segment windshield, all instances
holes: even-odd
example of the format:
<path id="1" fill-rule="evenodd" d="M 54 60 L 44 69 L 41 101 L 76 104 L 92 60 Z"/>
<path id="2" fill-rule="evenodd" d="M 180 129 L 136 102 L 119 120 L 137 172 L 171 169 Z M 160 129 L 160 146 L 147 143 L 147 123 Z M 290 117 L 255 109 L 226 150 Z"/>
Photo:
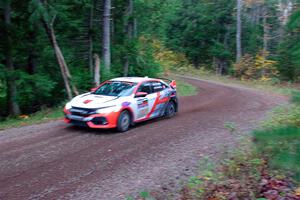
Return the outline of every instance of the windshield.
<path id="1" fill-rule="evenodd" d="M 117 97 L 126 96 L 130 96 L 133 92 L 133 91 L 137 84 L 136 83 L 117 81 L 110 81 L 105 83 L 94 92 L 92 93 L 97 95 L 114 96 L 119 96 Z"/>

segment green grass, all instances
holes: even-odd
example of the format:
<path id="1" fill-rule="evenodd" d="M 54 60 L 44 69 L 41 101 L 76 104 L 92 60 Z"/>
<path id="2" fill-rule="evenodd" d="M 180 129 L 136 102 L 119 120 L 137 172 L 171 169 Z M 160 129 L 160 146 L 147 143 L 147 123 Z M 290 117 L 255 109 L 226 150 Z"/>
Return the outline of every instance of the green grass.
<path id="1" fill-rule="evenodd" d="M 8 118 L 4 121 L 0 121 L 0 130 L 1 130 L 9 128 L 36 124 L 46 122 L 53 120 L 59 119 L 63 117 L 63 107 L 57 107 L 53 108 L 50 108 L 44 109 L 33 114 L 27 116 L 27 115 L 22 116 L 15 118 Z"/>
<path id="2" fill-rule="evenodd" d="M 300 180 L 300 128 L 292 126 L 283 126 L 281 127 L 276 127 L 272 129 L 268 129 L 260 130 L 254 132 L 255 142 L 258 152 L 263 156 L 267 158 L 269 162 L 269 166 L 276 170 L 280 170 L 288 175 L 292 176 L 295 180 L 299 182 Z"/>
<path id="3" fill-rule="evenodd" d="M 198 93 L 198 89 L 194 86 L 181 80 L 176 80 L 177 86 L 177 91 L 179 96 L 192 96 L 197 94 Z"/>

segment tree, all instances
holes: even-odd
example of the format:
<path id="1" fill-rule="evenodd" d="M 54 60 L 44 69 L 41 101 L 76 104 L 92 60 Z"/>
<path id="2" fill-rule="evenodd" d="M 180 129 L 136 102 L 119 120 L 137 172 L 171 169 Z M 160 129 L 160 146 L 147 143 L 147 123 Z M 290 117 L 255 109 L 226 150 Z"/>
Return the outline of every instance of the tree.
<path id="1" fill-rule="evenodd" d="M 299 80 L 300 72 L 300 8 L 297 8 L 294 12 L 289 21 L 287 25 L 286 33 L 287 35 L 284 40 L 280 45 L 278 50 L 279 56 L 279 62 L 278 66 L 279 70 L 285 79 L 296 81 L 294 80 Z"/>
<path id="2" fill-rule="evenodd" d="M 242 4 L 242 0 L 237 0 L 237 23 L 236 40 L 236 62 L 238 62 L 242 56 L 242 48 L 241 44 L 242 24 L 241 18 Z"/>
<path id="3" fill-rule="evenodd" d="M 182 6 L 170 21 L 167 30 L 168 40 L 166 40 L 167 45 L 172 48 L 172 50 L 185 54 L 192 64 L 197 68 L 204 65 L 211 69 L 212 64 L 213 62 L 213 69 L 224 72 L 229 63 L 229 60 L 232 59 L 232 52 L 236 51 L 233 46 L 233 41 L 231 39 L 234 33 L 233 23 L 234 25 L 234 19 L 232 14 L 234 10 L 234 3 L 229 0 L 219 0 L 212 3 L 205 0 L 190 2 L 184 2 Z"/>
<path id="4" fill-rule="evenodd" d="M 91 0 L 90 11 L 89 18 L 89 22 L 88 39 L 89 53 L 88 57 L 89 61 L 89 68 L 91 76 L 92 78 L 93 76 L 93 70 L 94 66 L 93 59 L 93 41 L 94 29 L 93 31 L 94 23 L 94 11 L 96 3 L 96 0 Z"/>
<path id="5" fill-rule="evenodd" d="M 127 41 L 129 41 L 130 43 L 134 36 L 134 27 L 133 10 L 133 0 L 128 0 L 128 3 L 125 15 L 125 26 L 124 24 L 125 33 L 127 36 Z M 129 56 L 127 52 L 124 59 L 124 71 L 123 76 L 128 76 L 129 68 Z"/>
<path id="6" fill-rule="evenodd" d="M 16 115 L 20 114 L 20 109 L 17 100 L 17 90 L 15 78 L 15 69 L 13 61 L 12 48 L 11 27 L 11 8 L 10 3 L 12 3 L 8 0 L 7 0 L 3 2 L 4 22 L 5 26 L 4 27 L 5 46 L 5 61 L 7 69 L 7 90 L 9 114 L 12 116 L 16 116 Z"/>
<path id="7" fill-rule="evenodd" d="M 110 51 L 111 39 L 110 23 L 111 17 L 111 0 L 103 0 L 103 27 L 102 46 L 102 50 L 104 65 L 106 70 L 109 71 L 110 71 L 111 61 L 111 49 Z"/>
<path id="8" fill-rule="evenodd" d="M 73 96 L 72 91 L 73 89 L 74 94 L 77 95 L 79 94 L 76 87 L 71 81 L 71 75 L 60 47 L 58 44 L 56 36 L 54 29 L 54 23 L 56 18 L 56 14 L 51 6 L 47 1 L 48 0 L 40 0 L 39 2 L 35 2 L 37 7 L 37 11 L 40 12 L 39 15 L 44 27 L 49 40 L 53 48 L 56 58 L 58 64 L 60 68 L 62 77 L 64 81 L 65 87 L 67 94 L 69 100 L 71 100 Z M 49 13 L 52 11 L 54 13 Z"/>
<path id="9" fill-rule="evenodd" d="M 101 70 L 100 65 L 100 59 L 98 55 L 99 54 L 94 54 L 95 63 L 94 72 L 94 83 L 96 87 L 100 85 L 100 68 Z"/>

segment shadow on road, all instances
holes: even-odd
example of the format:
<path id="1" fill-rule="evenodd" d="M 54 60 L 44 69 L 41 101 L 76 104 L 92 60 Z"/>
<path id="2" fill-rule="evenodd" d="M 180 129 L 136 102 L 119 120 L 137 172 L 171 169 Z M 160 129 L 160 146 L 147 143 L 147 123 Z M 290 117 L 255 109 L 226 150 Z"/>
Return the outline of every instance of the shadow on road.
<path id="1" fill-rule="evenodd" d="M 72 131 L 76 131 L 77 133 L 84 134 L 92 134 L 99 135 L 106 134 L 104 135 L 115 134 L 123 134 L 125 133 L 121 133 L 116 129 L 94 129 L 86 127 L 77 126 L 73 125 L 68 125 L 66 128 L 67 130 Z M 142 127 L 146 126 L 150 126 L 155 123 L 159 123 L 159 121 L 161 121 L 170 120 L 167 118 L 161 117 L 163 118 L 158 118 L 146 121 L 140 122 L 132 126 L 131 127 L 127 133 L 131 133 L 130 132 Z M 176 119 L 176 116 L 175 117 Z"/>

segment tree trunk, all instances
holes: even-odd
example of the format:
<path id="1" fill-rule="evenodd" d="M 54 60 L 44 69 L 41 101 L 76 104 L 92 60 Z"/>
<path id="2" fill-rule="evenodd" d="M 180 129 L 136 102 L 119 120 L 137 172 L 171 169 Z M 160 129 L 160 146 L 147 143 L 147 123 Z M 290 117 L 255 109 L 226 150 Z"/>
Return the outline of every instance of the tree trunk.
<path id="1" fill-rule="evenodd" d="M 223 43 L 225 52 L 226 51 L 228 51 L 228 43 L 230 35 L 230 31 L 229 26 L 228 24 L 225 25 L 226 31 L 224 35 L 224 38 Z M 224 57 L 222 59 L 221 57 L 220 64 L 221 62 L 220 66 L 221 70 L 220 68 L 220 74 L 222 75 L 226 73 L 227 73 L 228 68 L 228 64 L 227 59 L 228 58 Z"/>
<path id="2" fill-rule="evenodd" d="M 133 11 L 133 0 L 128 0 L 128 3 L 125 15 L 125 19 L 126 19 L 124 27 L 125 31 L 126 32 L 128 41 L 130 42 L 134 36 L 134 20 L 132 19 Z M 126 77 L 128 76 L 129 68 L 129 56 L 127 52 L 124 58 L 124 62 L 123 66 L 124 70 L 123 76 Z"/>
<path id="3" fill-rule="evenodd" d="M 4 19 L 5 27 L 4 34 L 6 43 L 5 46 L 5 61 L 7 68 L 8 74 L 7 81 L 7 85 L 8 109 L 9 113 L 11 116 L 15 116 L 20 114 L 20 110 L 19 106 L 17 102 L 17 91 L 14 73 L 15 70 L 12 58 L 12 41 L 10 33 L 11 19 L 11 10 L 10 3 L 6 1 L 4 8 Z"/>
<path id="4" fill-rule="evenodd" d="M 111 60 L 110 43 L 111 38 L 110 31 L 110 25 L 111 7 L 111 0 L 104 0 L 104 4 L 103 19 L 103 27 L 102 46 L 102 50 L 104 65 L 106 70 L 109 71 L 110 71 Z"/>
<path id="5" fill-rule="evenodd" d="M 213 68 L 215 69 L 215 73 L 217 76 L 219 71 L 218 70 L 217 60 L 216 56 L 213 56 L 213 60 L 212 62 Z"/>
<path id="6" fill-rule="evenodd" d="M 62 76 L 64 81 L 65 87 L 67 94 L 69 100 L 71 100 L 73 96 L 72 93 L 70 79 L 71 81 L 71 76 L 69 70 L 67 66 L 63 55 L 59 46 L 57 42 L 56 36 L 52 24 L 47 24 L 47 22 L 43 21 L 44 25 L 45 28 L 50 41 L 54 50 L 55 55 L 61 71 Z M 73 91 L 75 95 L 78 95 L 78 92 L 75 86 L 73 85 L 72 84 Z"/>
<path id="7" fill-rule="evenodd" d="M 138 32 L 137 28 L 138 24 L 137 18 L 134 18 L 134 22 L 132 23 L 134 23 L 133 28 L 134 29 L 133 32 L 133 37 L 136 38 L 137 38 Z"/>
<path id="8" fill-rule="evenodd" d="M 241 16 L 242 6 L 242 0 L 237 0 L 237 24 L 236 41 L 236 62 L 237 62 L 241 59 L 242 55 L 242 47 L 241 42 L 242 26 Z"/>
<path id="9" fill-rule="evenodd" d="M 95 0 L 92 0 L 90 11 L 89 22 L 89 32 L 88 36 L 89 50 L 89 68 L 91 77 L 93 77 L 93 70 L 94 66 L 93 61 L 93 26 L 94 14 Z"/>
<path id="10" fill-rule="evenodd" d="M 264 53 L 267 53 L 268 51 L 269 34 L 269 24 L 267 22 L 268 14 L 267 7 L 264 8 L 263 17 L 263 32 L 264 30 L 263 37 L 263 49 Z"/>
<path id="11" fill-rule="evenodd" d="M 99 54 L 94 54 L 95 63 L 94 76 L 94 83 L 96 87 L 100 85 L 100 59 L 98 55 Z"/>
<path id="12" fill-rule="evenodd" d="M 127 15 L 126 13 L 127 17 L 127 35 L 129 39 L 133 38 L 134 33 L 132 32 L 134 32 L 133 27 L 134 29 L 133 11 L 133 0 L 128 0 Z"/>
<path id="13" fill-rule="evenodd" d="M 35 74 L 37 69 L 37 59 L 38 57 L 37 52 L 35 47 L 36 43 L 36 34 L 35 30 L 31 30 L 29 33 L 29 39 L 30 45 L 28 49 L 29 54 L 28 57 L 28 68 L 27 70 L 30 75 Z M 35 28 L 38 28 L 36 25 Z"/>
<path id="14" fill-rule="evenodd" d="M 128 56 L 127 54 L 124 58 L 124 62 L 123 67 L 124 68 L 123 75 L 125 77 L 127 77 L 129 72 L 129 61 Z"/>
<path id="15" fill-rule="evenodd" d="M 65 86 L 69 100 L 71 100 L 73 96 L 72 97 L 72 92 L 71 90 L 69 78 L 71 78 L 68 68 L 67 69 L 66 64 L 62 53 L 56 39 L 56 34 L 55 36 L 54 30 L 52 26 L 49 27 L 50 32 L 51 40 L 52 41 L 54 50 L 58 64 L 59 64 L 65 85 Z"/>
<path id="16" fill-rule="evenodd" d="M 72 89 L 75 95 L 77 95 L 79 94 L 77 89 L 75 85 L 73 83 L 72 85 L 71 78 L 72 78 L 68 67 L 65 61 L 64 57 L 60 48 L 58 44 L 53 26 L 55 20 L 55 16 L 54 16 L 51 22 L 47 22 L 45 18 L 43 18 L 41 19 L 45 29 L 50 42 L 54 50 L 55 55 L 59 66 L 61 71 L 62 76 L 64 81 L 65 87 L 67 94 L 69 100 L 71 100 L 73 96 L 72 93 Z M 47 1 L 45 0 L 40 0 L 40 1 L 43 6 L 47 6 Z"/>

